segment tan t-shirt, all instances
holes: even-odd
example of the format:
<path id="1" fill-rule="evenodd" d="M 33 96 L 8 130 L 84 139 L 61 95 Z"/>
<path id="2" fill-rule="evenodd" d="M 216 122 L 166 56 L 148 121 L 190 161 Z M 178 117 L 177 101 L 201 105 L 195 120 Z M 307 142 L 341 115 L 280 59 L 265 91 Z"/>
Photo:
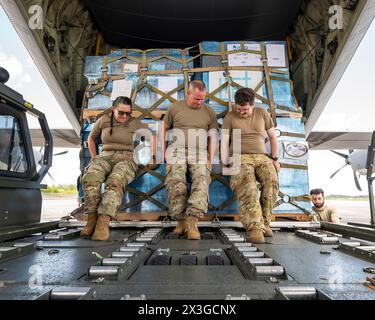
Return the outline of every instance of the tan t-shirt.
<path id="1" fill-rule="evenodd" d="M 274 125 L 272 119 L 268 112 L 264 109 L 255 107 L 251 115 L 247 118 L 241 118 L 237 111 L 233 110 L 226 115 L 223 122 L 222 129 L 230 130 L 230 152 L 232 155 L 233 145 L 233 129 L 241 129 L 241 154 L 265 154 L 265 143 L 266 131 L 275 126 Z"/>
<path id="2" fill-rule="evenodd" d="M 169 128 L 174 129 L 181 129 L 184 133 L 186 143 L 184 148 L 188 148 L 188 129 L 203 129 L 207 132 L 212 129 L 217 129 L 218 127 L 217 119 L 215 111 L 209 107 L 203 104 L 200 109 L 193 109 L 187 106 L 186 100 L 181 100 L 183 101 L 178 101 L 169 106 L 168 110 L 164 118 L 164 122 Z M 198 147 L 199 140 L 195 134 L 196 142 L 196 146 Z"/>
<path id="3" fill-rule="evenodd" d="M 133 136 L 136 130 L 149 127 L 136 118 L 131 117 L 127 122 L 123 124 L 116 121 L 115 117 L 113 121 L 113 126 L 112 135 L 110 135 L 111 123 L 111 113 L 108 114 L 105 114 L 97 120 L 91 132 L 90 133 L 90 137 L 94 139 L 95 142 L 100 135 L 103 145 L 103 151 L 133 151 L 134 147 Z"/>
<path id="4" fill-rule="evenodd" d="M 313 210 L 317 215 L 318 221 L 321 221 L 335 223 L 340 223 L 340 220 L 336 212 L 333 208 L 329 208 L 328 206 L 324 206 L 323 210 L 319 211 L 315 206 L 313 206 Z"/>

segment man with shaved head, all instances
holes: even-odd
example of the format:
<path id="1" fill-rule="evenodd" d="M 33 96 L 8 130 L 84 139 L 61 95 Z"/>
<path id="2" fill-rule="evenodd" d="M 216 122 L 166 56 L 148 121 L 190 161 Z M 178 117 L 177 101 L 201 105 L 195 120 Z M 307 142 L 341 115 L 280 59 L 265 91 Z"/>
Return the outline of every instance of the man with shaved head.
<path id="1" fill-rule="evenodd" d="M 170 128 L 174 138 L 173 144 L 168 147 L 167 154 L 166 178 L 165 183 L 168 191 L 169 213 L 173 219 L 178 221 L 177 227 L 173 231 L 174 234 L 184 234 L 186 231 L 188 239 L 200 239 L 200 235 L 197 224 L 199 218 L 204 216 L 208 209 L 208 188 L 211 181 L 210 175 L 211 167 L 217 143 L 217 139 L 216 135 L 218 126 L 216 114 L 212 109 L 204 104 L 206 96 L 206 88 L 203 81 L 195 80 L 189 84 L 186 100 L 174 102 L 169 108 L 164 118 L 164 128 L 166 133 Z M 190 194 L 188 194 L 186 177 L 188 173 L 192 181 L 191 186 Z M 168 154 L 174 157 L 175 161 L 169 161 Z"/>

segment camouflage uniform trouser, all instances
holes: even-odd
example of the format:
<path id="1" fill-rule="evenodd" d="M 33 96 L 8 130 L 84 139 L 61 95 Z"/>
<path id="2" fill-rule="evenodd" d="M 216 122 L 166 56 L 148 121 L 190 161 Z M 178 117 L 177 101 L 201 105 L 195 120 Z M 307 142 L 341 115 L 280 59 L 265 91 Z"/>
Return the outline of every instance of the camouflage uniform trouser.
<path id="1" fill-rule="evenodd" d="M 166 177 L 165 184 L 168 191 L 169 212 L 168 212 L 172 219 L 177 220 L 184 220 L 188 216 L 194 216 L 199 218 L 204 216 L 208 209 L 208 192 L 211 179 L 210 171 L 207 164 L 188 164 L 186 159 L 185 163 L 177 164 L 166 164 Z M 191 186 L 190 197 L 188 193 L 186 177 L 187 171 L 188 171 L 192 181 Z"/>
<path id="2" fill-rule="evenodd" d="M 265 230 L 265 225 L 269 226 L 272 216 L 272 210 L 277 198 L 279 186 L 278 179 L 278 175 L 271 159 L 263 154 L 246 154 L 241 156 L 241 166 L 240 173 L 231 177 L 230 185 L 233 191 L 235 192 L 240 204 L 240 219 L 246 230 L 251 230 L 256 229 Z M 260 184 L 260 199 L 258 199 L 257 180 Z"/>
<path id="3" fill-rule="evenodd" d="M 91 159 L 89 164 L 86 169 L 85 173 L 82 180 L 85 194 L 85 213 L 90 214 L 95 214 L 95 213 L 108 215 L 114 218 L 120 205 L 121 205 L 125 187 L 135 179 L 137 169 L 136 165 L 132 160 L 132 152 L 126 151 L 104 151 L 99 155 Z M 105 181 L 105 190 L 103 194 L 101 194 L 101 186 Z"/>

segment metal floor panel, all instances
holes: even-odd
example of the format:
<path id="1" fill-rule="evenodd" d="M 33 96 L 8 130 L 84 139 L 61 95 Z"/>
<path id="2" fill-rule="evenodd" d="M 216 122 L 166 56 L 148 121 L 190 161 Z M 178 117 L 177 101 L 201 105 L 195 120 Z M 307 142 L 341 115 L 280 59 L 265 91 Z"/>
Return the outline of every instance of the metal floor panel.
<path id="1" fill-rule="evenodd" d="M 174 265 L 170 266 L 141 266 L 133 275 L 129 280 L 136 281 L 140 283 L 145 282 L 158 282 L 169 283 L 173 282 L 190 283 L 198 283 L 202 282 L 209 283 L 228 283 L 245 281 L 244 277 L 236 266 L 200 266 L 202 265 L 194 266 L 177 266 Z"/>
<path id="2" fill-rule="evenodd" d="M 107 256 L 121 245 L 117 243 L 107 243 L 107 245 L 99 248 L 59 248 L 57 253 L 51 254 L 54 249 L 50 248 L 45 248 L 28 255 L 1 263 L 1 268 L 5 268 L 6 272 L 0 274 L 0 281 L 15 281 L 20 284 L 27 284 L 34 271 L 39 270 L 42 272 L 44 285 L 65 285 L 85 275 L 90 266 L 99 262 L 98 258 L 92 254 L 93 250 L 103 256 Z"/>
<path id="3" fill-rule="evenodd" d="M 193 240 L 195 241 L 183 239 L 172 240 L 168 240 L 162 239 L 157 245 L 157 247 L 162 248 L 169 248 L 172 250 L 196 251 L 208 250 L 211 248 L 225 248 L 229 245 L 225 245 L 218 240 Z"/>
<path id="4" fill-rule="evenodd" d="M 275 233 L 272 244 L 257 245 L 258 248 L 276 260 L 287 269 L 288 274 L 301 284 L 326 284 L 332 282 L 347 284 L 361 284 L 370 275 L 362 271 L 364 267 L 375 267 L 375 264 L 351 256 L 343 252 L 332 249 L 338 245 L 320 245 L 298 237 L 291 233 Z M 319 253 L 322 250 L 328 250 L 332 253 L 328 255 Z"/>
<path id="5" fill-rule="evenodd" d="M 375 300 L 375 292 L 361 284 L 371 275 L 363 272 L 363 267 L 375 267 L 373 263 L 349 255 L 342 251 L 332 250 L 338 245 L 322 245 L 297 237 L 291 232 L 275 232 L 273 238 L 267 238 L 267 244 L 255 246 L 286 268 L 287 272 L 292 278 L 288 280 L 280 278 L 278 283 L 270 283 L 268 279 L 254 278 L 247 275 L 250 267 L 229 242 L 225 244 L 218 239 L 192 241 L 183 239 L 164 239 L 148 245 L 148 254 L 133 261 L 127 275 L 117 280 L 109 279 L 100 280 L 87 278 L 88 268 L 101 262 L 99 258 L 92 254 L 93 250 L 105 258 L 125 244 L 124 239 L 132 242 L 140 230 L 127 228 L 112 230 L 110 242 L 96 242 L 89 239 L 78 238 L 71 240 L 45 241 L 39 240 L 38 245 L 44 248 L 24 256 L 0 263 L 0 267 L 7 270 L 0 274 L 0 299 L 35 299 L 43 294 L 47 299 L 49 290 L 59 287 L 89 287 L 96 292 L 96 297 L 88 296 L 87 299 L 121 299 L 127 295 L 134 296 L 146 295 L 147 299 L 223 299 L 229 294 L 235 297 L 240 297 L 245 294 L 252 299 L 273 299 L 275 295 L 275 287 L 282 285 L 286 286 L 302 284 L 314 287 L 321 290 L 333 298 L 345 300 L 370 299 Z M 170 249 L 165 251 L 176 262 L 182 253 L 195 252 L 202 263 L 192 266 L 175 264 L 171 265 L 148 265 L 157 253 L 159 248 Z M 223 253 L 226 260 L 226 265 L 204 265 L 205 257 L 219 248 L 223 249 Z M 32 275 L 29 271 L 32 266 L 39 266 L 43 276 L 43 287 L 32 289 L 27 285 Z M 331 255 L 324 255 L 319 252 L 323 249 L 331 251 Z M 59 251 L 55 254 L 47 254 L 54 249 Z M 331 284 L 335 282 L 340 285 Z"/>
<path id="6" fill-rule="evenodd" d="M 362 284 L 346 284 L 342 286 L 336 285 L 317 285 L 316 288 L 321 290 L 328 294 L 332 299 L 337 300 L 375 300 L 375 291 L 368 288 Z"/>
<path id="7" fill-rule="evenodd" d="M 49 249 L 45 249 L 34 254 L 15 259 L 1 264 L 2 267 L 7 269 L 7 271 L 0 275 L 0 281 L 16 281 L 21 284 L 27 284 L 33 273 L 40 271 L 43 277 L 43 284 L 62 285 L 70 282 L 80 277 L 86 273 L 89 265 L 95 263 L 99 260 L 90 252 L 93 250 L 75 249 L 59 249 L 59 253 L 48 255 Z"/>
<path id="8" fill-rule="evenodd" d="M 190 300 L 192 299 L 197 300 L 201 299 L 205 300 L 214 299 L 223 300 L 228 294 L 234 297 L 240 297 L 245 294 L 252 299 L 272 299 L 275 294 L 275 287 L 282 284 L 272 284 L 261 281 L 243 281 L 235 283 L 222 283 L 218 282 L 210 283 L 196 283 L 190 284 L 185 282 L 167 283 L 162 284 L 148 283 L 141 282 L 141 283 L 129 281 L 125 284 L 110 284 L 102 286 L 96 286 L 92 288 L 92 292 L 95 291 L 95 299 L 108 299 L 119 300 L 127 294 L 132 297 L 136 296 L 145 295 L 147 299 L 175 299 L 179 300 L 186 299 Z M 84 299 L 92 299 L 93 297 L 89 295 Z"/>
<path id="9" fill-rule="evenodd" d="M 93 248 L 97 249 L 101 248 L 106 247 L 109 245 L 115 245 L 120 246 L 122 243 L 122 241 L 112 239 L 112 241 L 106 242 L 97 241 L 93 241 L 89 239 L 77 238 L 79 239 L 69 240 L 58 240 L 54 241 L 46 240 L 37 241 L 37 245 L 38 247 L 49 248 L 71 248 L 69 249 L 76 248 Z"/>
<path id="10" fill-rule="evenodd" d="M 2 287 L 0 284 L 0 300 L 34 300 L 46 293 L 54 288 L 54 286 L 43 286 L 39 288 L 35 287 L 30 288 L 28 284 L 24 285 L 25 284 L 8 284 L 4 283 Z M 1 285 L 1 280 L 0 283 Z"/>

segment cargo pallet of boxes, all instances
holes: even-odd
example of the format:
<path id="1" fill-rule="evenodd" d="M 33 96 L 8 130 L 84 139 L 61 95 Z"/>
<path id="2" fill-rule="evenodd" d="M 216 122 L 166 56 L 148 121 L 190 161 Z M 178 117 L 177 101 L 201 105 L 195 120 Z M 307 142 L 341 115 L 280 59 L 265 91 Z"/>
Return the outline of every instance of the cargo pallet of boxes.
<path id="1" fill-rule="evenodd" d="M 286 42 L 263 42 L 238 41 L 236 42 L 203 42 L 196 46 L 184 49 L 152 49 L 143 51 L 132 49 L 117 50 L 106 56 L 91 56 L 86 58 L 85 75 L 89 82 L 86 92 L 81 115 L 82 131 L 81 171 L 88 164 L 90 157 L 86 141 L 94 123 L 100 114 L 111 111 L 112 101 L 119 95 L 129 95 L 133 102 L 133 116 L 138 117 L 153 130 L 157 130 L 157 125 L 162 119 L 170 104 L 177 100 L 184 99 L 189 81 L 193 79 L 203 80 L 207 87 L 207 99 L 205 103 L 215 111 L 220 126 L 227 112 L 235 108 L 234 95 L 239 88 L 246 87 L 254 89 L 256 93 L 256 105 L 269 111 L 276 126 L 276 132 L 278 136 L 281 170 L 279 174 L 280 190 L 277 202 L 273 211 L 275 219 L 307 220 L 311 209 L 309 198 L 308 165 L 307 167 L 308 151 L 301 111 L 294 96 L 293 87 L 289 72 L 287 46 Z M 142 165 L 138 171 L 136 180 L 128 186 L 122 203 L 118 211 L 117 220 L 163 220 L 167 215 L 168 207 L 167 192 L 164 186 L 165 172 L 165 165 L 161 164 L 154 170 Z M 235 196 L 229 186 L 229 177 L 221 175 L 219 170 L 213 170 L 209 194 L 209 212 L 204 219 L 239 219 L 239 208 Z M 80 196 L 83 201 L 83 191 L 80 187 Z M 138 156 L 145 159 L 148 155 Z"/>

